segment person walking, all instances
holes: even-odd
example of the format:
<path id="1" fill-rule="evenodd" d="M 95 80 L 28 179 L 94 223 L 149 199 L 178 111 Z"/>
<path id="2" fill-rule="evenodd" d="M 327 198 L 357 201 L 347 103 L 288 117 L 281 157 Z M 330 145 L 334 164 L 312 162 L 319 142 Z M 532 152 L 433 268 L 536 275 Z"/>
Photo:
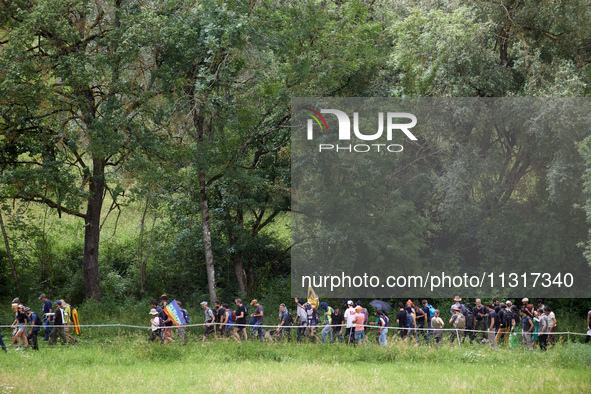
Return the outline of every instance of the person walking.
<path id="1" fill-rule="evenodd" d="M 381 310 L 382 309 L 377 309 L 376 314 L 378 318 L 378 324 L 379 342 L 380 346 L 387 346 L 387 336 L 389 324 L 389 319 L 386 312 Z"/>
<path id="2" fill-rule="evenodd" d="M 555 344 L 555 334 L 554 334 L 557 330 L 557 323 L 555 315 L 550 306 L 545 306 L 544 309 L 548 317 L 548 324 L 549 328 L 548 339 L 548 343 L 552 346 L 556 345 Z"/>
<path id="3" fill-rule="evenodd" d="M 325 317 L 324 322 L 325 327 L 323 329 L 321 333 L 321 343 L 326 343 L 326 338 L 330 333 L 330 339 L 332 343 L 332 317 L 334 313 L 334 309 L 325 302 L 320 303 L 320 307 L 324 312 Z"/>
<path id="4" fill-rule="evenodd" d="M 294 300 L 297 306 L 297 318 L 296 323 L 298 327 L 297 332 L 297 343 L 301 343 L 302 335 L 304 337 L 307 324 L 307 314 L 304 308 L 304 302 L 301 298 L 295 297 Z"/>
<path id="5" fill-rule="evenodd" d="M 52 330 L 51 328 L 51 324 L 53 320 L 53 316 L 48 314 L 53 313 L 53 305 L 51 301 L 47 299 L 46 294 L 41 294 L 39 298 L 43 303 L 42 315 L 44 331 L 45 336 L 43 340 L 48 342 L 50 334 Z"/>
<path id="6" fill-rule="evenodd" d="M 345 339 L 347 344 L 354 342 L 355 328 L 356 325 L 355 320 L 357 313 L 355 309 L 352 301 L 347 301 L 348 308 L 345 313 L 344 316 L 346 323 Z"/>
<path id="7" fill-rule="evenodd" d="M 548 317 L 543 309 L 539 309 L 538 314 L 540 315 L 539 332 L 538 336 L 540 348 L 542 351 L 546 351 L 547 345 L 547 341 L 549 329 Z"/>
<path id="8" fill-rule="evenodd" d="M 343 343 L 343 329 L 344 315 L 340 311 L 339 305 L 333 307 L 334 312 L 332 316 L 332 336 L 331 343 L 334 343 L 335 339 L 338 339 L 339 343 Z"/>
<path id="9" fill-rule="evenodd" d="M 443 332 L 442 328 L 444 327 L 444 321 L 441 319 L 439 310 L 435 310 L 434 315 L 434 316 L 431 321 L 432 326 L 436 345 L 437 347 L 442 340 L 443 336 Z"/>
<path id="10" fill-rule="evenodd" d="M 291 340 L 291 332 L 290 328 L 291 324 L 289 317 L 290 316 L 285 304 L 283 302 L 280 306 L 279 318 L 280 322 L 278 328 L 278 335 L 282 338 L 287 337 L 289 343 Z"/>
<path id="11" fill-rule="evenodd" d="M 234 300 L 234 301 L 237 306 L 236 315 L 236 322 L 234 330 L 235 335 L 239 338 L 241 333 L 243 334 L 245 342 L 248 339 L 246 327 L 246 318 L 248 314 L 248 311 L 242 300 L 243 299 L 238 298 Z"/>
<path id="12" fill-rule="evenodd" d="M 29 307 L 25 307 L 25 313 L 27 314 L 29 323 L 29 333 L 27 334 L 27 338 L 29 342 L 32 346 L 34 350 L 38 350 L 38 333 L 42 324 L 41 320 L 36 313 L 32 311 Z"/>
<path id="13" fill-rule="evenodd" d="M 533 322 L 534 328 L 532 332 L 532 350 L 535 351 L 538 345 L 539 341 L 539 324 L 540 320 L 538 310 L 534 311 L 534 315 Z"/>
<path id="14" fill-rule="evenodd" d="M 205 317 L 204 325 L 205 329 L 202 338 L 202 343 L 205 343 L 207 336 L 211 335 L 215 335 L 215 331 L 214 327 L 215 321 L 215 316 L 212 309 L 208 307 L 208 303 L 205 301 L 199 303 L 204 311 Z"/>
<path id="15" fill-rule="evenodd" d="M 154 342 L 152 341 L 158 340 L 162 343 L 162 330 L 160 326 L 160 323 L 158 315 L 160 313 L 154 308 L 153 307 L 150 311 L 150 321 L 151 325 L 149 329 L 147 330 L 151 332 L 150 333 L 149 341 Z"/>
<path id="16" fill-rule="evenodd" d="M 251 333 L 254 339 L 254 332 L 257 331 L 261 342 L 263 341 L 263 336 L 262 327 L 261 327 L 264 323 L 264 310 L 263 306 L 258 303 L 259 300 L 253 299 L 250 304 L 255 307 L 255 312 L 250 315 L 255 318 L 255 324 L 252 329 Z"/>
<path id="17" fill-rule="evenodd" d="M 56 341 L 58 336 L 62 339 L 63 345 L 67 345 L 67 338 L 64 331 L 64 315 L 61 301 L 56 301 L 54 305 L 55 307 L 54 325 L 50 335 L 50 338 L 48 344 L 49 346 L 53 346 Z"/>
<path id="18" fill-rule="evenodd" d="M 498 318 L 493 306 L 490 302 L 485 305 L 487 312 L 487 324 L 488 340 L 490 347 L 494 350 L 498 350 L 498 347 L 496 339 L 496 325 Z"/>
<path id="19" fill-rule="evenodd" d="M 453 346 L 456 339 L 457 339 L 459 344 L 459 339 L 460 331 L 464 330 L 466 326 L 466 320 L 464 315 L 460 312 L 460 308 L 456 305 L 452 306 L 453 314 L 450 319 L 449 322 L 454 329 L 451 333 L 450 340 L 450 344 Z"/>
<path id="20" fill-rule="evenodd" d="M 520 310 L 520 314 L 522 322 L 522 328 L 523 342 L 526 349 L 534 351 L 533 350 L 532 342 L 531 338 L 534 327 L 533 321 L 523 308 Z"/>
<path id="21" fill-rule="evenodd" d="M 408 332 L 408 326 L 407 328 L 406 318 L 407 312 L 406 314 L 404 303 L 402 302 L 398 302 L 398 306 L 399 310 L 396 316 L 396 323 L 398 324 L 400 335 L 400 339 L 403 340 L 405 339 Z"/>
<path id="22" fill-rule="evenodd" d="M 28 347 L 28 341 L 26 335 L 26 328 L 28 320 L 27 316 L 25 312 L 25 308 L 21 303 L 17 307 L 16 317 L 13 326 L 16 330 L 14 337 L 18 342 L 20 346 L 15 350 L 26 350 Z"/>

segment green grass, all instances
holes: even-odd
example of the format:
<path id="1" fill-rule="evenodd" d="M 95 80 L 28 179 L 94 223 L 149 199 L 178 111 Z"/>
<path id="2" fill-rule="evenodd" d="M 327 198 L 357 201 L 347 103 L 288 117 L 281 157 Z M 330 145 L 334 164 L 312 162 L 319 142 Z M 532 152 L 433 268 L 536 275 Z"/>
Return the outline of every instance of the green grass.
<path id="1" fill-rule="evenodd" d="M 47 348 L 45 341 L 38 352 L 9 350 L 8 354 L 0 354 L 3 367 L 0 371 L 0 392 L 50 391 L 67 392 L 143 392 L 147 390 L 193 392 L 298 392 L 361 391 L 406 392 L 424 390 L 439 392 L 466 390 L 477 392 L 503 391 L 510 392 L 542 387 L 544 392 L 591 392 L 591 347 L 580 344 L 561 344 L 545 353 L 503 349 L 493 353 L 487 346 L 477 345 L 451 348 L 447 345 L 440 348 L 411 346 L 391 339 L 389 348 L 380 348 L 372 342 L 364 346 L 324 345 L 307 344 L 209 341 L 203 347 L 194 335 L 186 346 L 150 343 L 136 332 L 123 332 L 119 335 L 84 338 L 78 346 Z"/>

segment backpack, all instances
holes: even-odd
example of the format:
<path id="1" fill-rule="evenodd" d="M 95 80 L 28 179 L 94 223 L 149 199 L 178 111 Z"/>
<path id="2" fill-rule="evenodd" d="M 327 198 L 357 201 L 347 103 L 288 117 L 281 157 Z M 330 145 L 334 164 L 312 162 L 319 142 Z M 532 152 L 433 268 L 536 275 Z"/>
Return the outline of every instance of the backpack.
<path id="1" fill-rule="evenodd" d="M 312 322 L 314 323 L 318 323 L 319 321 L 320 320 L 318 310 L 317 312 L 316 308 L 313 308 L 312 311 Z"/>
<path id="2" fill-rule="evenodd" d="M 464 314 L 466 322 L 465 321 L 466 327 L 473 328 L 474 324 L 474 314 L 469 310 L 467 308 Z"/>
<path id="3" fill-rule="evenodd" d="M 287 324 L 291 326 L 292 324 L 293 326 L 294 320 L 293 315 L 291 313 L 287 312 Z"/>
<path id="4" fill-rule="evenodd" d="M 498 312 L 499 326 L 499 327 L 503 328 L 507 326 L 507 324 L 506 324 L 508 319 L 507 314 L 508 314 L 506 310 L 502 309 Z"/>
<path id="5" fill-rule="evenodd" d="M 504 326 L 507 327 L 511 327 L 511 322 L 513 319 L 513 313 L 509 311 L 505 311 L 504 318 Z"/>
<path id="6" fill-rule="evenodd" d="M 435 309 L 431 304 L 427 304 L 428 309 L 429 307 L 429 312 L 430 318 L 433 318 L 434 317 Z"/>
<path id="7" fill-rule="evenodd" d="M 190 318 L 187 310 L 183 309 L 180 310 L 183 312 L 184 318 L 187 324 L 190 324 L 191 322 L 191 318 Z"/>
<path id="8" fill-rule="evenodd" d="M 229 310 L 228 311 L 229 315 L 229 319 L 230 321 L 228 322 L 235 322 L 236 320 L 236 315 L 233 311 Z"/>
<path id="9" fill-rule="evenodd" d="M 386 315 L 382 315 L 379 317 L 383 319 L 385 323 L 384 327 L 389 327 L 389 319 Z"/>
<path id="10" fill-rule="evenodd" d="M 407 310 L 406 312 L 406 327 L 410 328 L 411 327 L 413 326 L 413 321 L 412 316 Z"/>
<path id="11" fill-rule="evenodd" d="M 165 321 L 167 317 L 167 316 L 163 309 L 158 315 L 159 321 L 159 327 L 163 327 L 165 326 L 164 321 Z"/>
<path id="12" fill-rule="evenodd" d="M 457 329 L 464 329 L 466 325 L 466 319 L 464 315 L 460 313 L 453 323 L 453 327 Z"/>

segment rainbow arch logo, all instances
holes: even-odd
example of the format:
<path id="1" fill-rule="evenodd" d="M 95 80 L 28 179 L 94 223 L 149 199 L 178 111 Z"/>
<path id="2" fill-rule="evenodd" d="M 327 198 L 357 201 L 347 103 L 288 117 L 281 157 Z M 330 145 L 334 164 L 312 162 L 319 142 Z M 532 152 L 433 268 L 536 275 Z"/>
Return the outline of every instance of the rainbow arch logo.
<path id="1" fill-rule="evenodd" d="M 320 127 L 321 131 L 323 129 L 323 125 L 321 124 L 324 124 L 324 128 L 328 131 L 328 127 L 326 122 L 323 116 L 317 111 L 311 108 L 307 107 L 304 108 L 309 112 L 309 113 L 311 117 L 315 120 Z M 322 120 L 322 123 L 319 121 Z"/>

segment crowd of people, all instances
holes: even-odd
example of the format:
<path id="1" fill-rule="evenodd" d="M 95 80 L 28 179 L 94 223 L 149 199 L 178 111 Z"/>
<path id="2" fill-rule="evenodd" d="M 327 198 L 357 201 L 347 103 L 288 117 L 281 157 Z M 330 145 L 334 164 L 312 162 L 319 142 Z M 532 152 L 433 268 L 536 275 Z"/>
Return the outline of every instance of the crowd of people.
<path id="1" fill-rule="evenodd" d="M 248 340 L 248 330 L 252 339 L 266 340 L 291 340 L 293 328 L 298 343 L 305 339 L 313 342 L 358 344 L 368 342 L 368 333 L 373 332 L 377 343 L 387 346 L 389 329 L 395 328 L 400 339 L 416 343 L 416 345 L 433 343 L 437 346 L 442 343 L 445 332 L 449 332 L 449 342 L 452 346 L 466 341 L 490 344 L 491 349 L 498 349 L 499 342 L 513 350 L 521 345 L 528 349 L 545 351 L 548 345 L 554 345 L 557 322 L 554 312 L 538 298 L 535 306 L 523 297 L 520 308 L 509 300 L 502 303 L 496 298 L 490 303 L 482 304 L 481 299 L 476 299 L 475 304 L 463 303 L 460 297 L 456 296 L 450 309 L 451 317 L 447 323 L 442 320 L 440 311 L 434 308 L 427 300 L 399 302 L 397 314 L 392 313 L 392 321 L 387 311 L 378 307 L 372 317 L 361 301 L 344 300 L 342 305 L 329 306 L 326 302 L 312 302 L 294 297 L 295 316 L 290 313 L 286 304 L 279 304 L 279 325 L 265 325 L 265 314 L 263 306 L 255 298 L 249 303 L 255 310 L 249 314 L 248 308 L 240 298 L 234 299 L 235 311 L 227 304 L 217 300 L 212 307 L 205 301 L 200 303 L 205 315 L 203 342 L 209 337 Z M 163 320 L 168 321 L 154 299 L 151 313 L 151 340 L 172 341 L 172 332 L 161 326 Z M 168 302 L 163 298 L 163 307 Z M 590 310 L 587 320 L 589 326 Z"/>
<path id="2" fill-rule="evenodd" d="M 496 298 L 489 303 L 484 304 L 477 298 L 474 305 L 456 296 L 450 309 L 451 318 L 446 323 L 441 317 L 441 313 L 426 300 L 399 302 L 391 318 L 386 307 L 378 306 L 372 317 L 361 301 L 343 300 L 341 305 L 330 306 L 326 303 L 308 299 L 294 298 L 295 316 L 290 313 L 286 304 L 280 304 L 278 313 L 279 325 L 265 325 L 265 312 L 263 306 L 255 299 L 251 300 L 252 314 L 241 298 L 234 298 L 232 308 L 227 304 L 217 300 L 211 308 L 206 300 L 201 303 L 205 318 L 203 325 L 202 342 L 206 341 L 209 337 L 233 339 L 237 341 L 248 340 L 249 330 L 252 339 L 265 340 L 291 340 L 294 329 L 297 343 L 307 340 L 311 342 L 361 344 L 369 341 L 369 334 L 373 332 L 377 343 L 387 347 L 389 330 L 393 328 L 399 332 L 393 335 L 418 346 L 424 343 L 439 346 L 443 341 L 445 333 L 449 332 L 448 340 L 452 346 L 463 343 L 467 340 L 471 343 L 488 343 L 492 349 L 497 349 L 500 343 L 512 349 L 522 346 L 532 351 L 538 349 L 544 351 L 556 342 L 557 319 L 551 308 L 538 298 L 535 307 L 527 298 L 523 298 L 519 307 L 508 300 L 503 303 Z M 15 316 L 10 346 L 18 345 L 17 350 L 38 349 L 38 334 L 42 329 L 44 340 L 51 346 L 60 338 L 63 344 L 79 342 L 69 333 L 75 311 L 65 300 L 51 301 L 42 293 L 39 298 L 43 304 L 42 314 L 38 314 L 22 304 L 18 298 L 13 299 L 12 308 Z M 186 325 L 176 326 L 166 310 L 169 300 L 165 294 L 158 299 L 151 300 L 149 340 L 165 343 L 175 342 L 175 334 L 185 343 Z M 188 311 L 177 301 L 186 324 L 192 324 Z M 591 310 L 587 315 L 587 329 L 590 330 Z M 7 350 L 0 333 L 0 347 Z M 588 334 L 585 344 L 591 339 Z"/>
<path id="3" fill-rule="evenodd" d="M 54 303 L 48 299 L 45 294 L 41 294 L 39 298 L 43 303 L 43 308 L 41 316 L 28 307 L 25 307 L 18 297 L 13 299 L 11 307 L 15 315 L 15 319 L 11 325 L 12 330 L 12 339 L 8 346 L 18 346 L 16 350 L 26 350 L 30 347 L 35 350 L 39 350 L 38 341 L 39 332 L 43 329 L 44 336 L 43 341 L 48 341 L 48 345 L 53 346 L 59 336 L 62 340 L 63 344 L 67 344 L 70 340 L 75 344 L 79 341 L 70 334 L 70 328 L 73 324 L 72 317 L 73 308 L 68 303 L 63 300 L 59 300 Z M 0 332 L 0 347 L 6 352 L 6 346 Z"/>

